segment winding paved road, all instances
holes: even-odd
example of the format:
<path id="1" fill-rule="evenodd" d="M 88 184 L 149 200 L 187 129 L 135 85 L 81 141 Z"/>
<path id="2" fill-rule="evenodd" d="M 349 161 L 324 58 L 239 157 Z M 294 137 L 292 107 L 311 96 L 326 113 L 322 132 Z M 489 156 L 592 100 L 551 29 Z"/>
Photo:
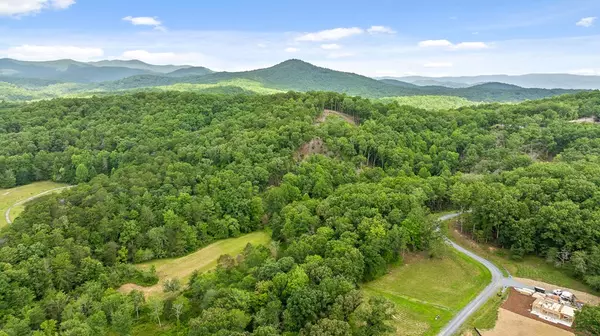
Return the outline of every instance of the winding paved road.
<path id="1" fill-rule="evenodd" d="M 55 192 L 65 189 L 68 189 L 74 187 L 72 186 L 64 186 L 66 187 L 61 187 L 48 190 L 41 193 L 18 202 L 14 204 L 7 209 L 5 213 L 5 217 L 7 224 L 12 224 L 12 222 L 10 218 L 10 211 L 16 206 L 18 206 L 35 199 L 42 196 Z"/>
<path id="2" fill-rule="evenodd" d="M 460 252 L 474 259 L 485 266 L 492 273 L 492 282 L 474 299 L 466 306 L 440 331 L 439 336 L 451 336 L 458 332 L 460 328 L 474 312 L 493 296 L 497 294 L 502 289 L 507 287 L 534 288 L 514 280 L 511 276 L 505 277 L 499 268 L 489 261 L 462 247 L 446 238 L 447 243 Z M 454 213 L 442 216 L 438 220 L 441 222 L 457 217 L 461 213 Z"/>

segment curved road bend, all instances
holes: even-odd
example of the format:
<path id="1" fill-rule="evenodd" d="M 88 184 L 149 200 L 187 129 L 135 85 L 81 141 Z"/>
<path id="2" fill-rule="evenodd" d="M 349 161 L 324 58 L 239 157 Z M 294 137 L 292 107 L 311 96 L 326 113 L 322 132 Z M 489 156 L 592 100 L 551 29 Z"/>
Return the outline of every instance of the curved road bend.
<path id="1" fill-rule="evenodd" d="M 33 200 L 40 197 L 60 190 L 72 188 L 74 186 L 64 186 L 66 187 L 61 187 L 52 189 L 41 193 L 18 202 L 14 204 L 7 209 L 5 213 L 5 217 L 7 224 L 12 224 L 12 222 L 10 218 L 10 211 L 16 206 L 18 206 Z"/>
<path id="2" fill-rule="evenodd" d="M 462 247 L 446 238 L 447 243 L 460 252 L 474 259 L 485 266 L 491 272 L 492 278 L 492 282 L 474 299 L 470 302 L 440 331 L 439 336 L 450 336 L 454 335 L 473 313 L 492 297 L 497 294 L 500 290 L 506 287 L 516 287 L 533 289 L 533 287 L 526 285 L 514 280 L 511 276 L 505 277 L 499 268 L 489 261 Z M 457 217 L 461 213 L 454 213 L 442 216 L 437 220 L 441 222 Z"/>

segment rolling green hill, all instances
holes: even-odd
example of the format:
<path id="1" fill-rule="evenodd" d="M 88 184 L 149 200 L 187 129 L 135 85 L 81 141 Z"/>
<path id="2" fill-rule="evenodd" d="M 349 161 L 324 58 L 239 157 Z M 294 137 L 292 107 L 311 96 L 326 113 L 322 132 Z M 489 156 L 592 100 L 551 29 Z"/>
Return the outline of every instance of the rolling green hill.
<path id="1" fill-rule="evenodd" d="M 105 90 L 122 90 L 158 86 L 166 86 L 180 83 L 199 84 L 214 84 L 224 81 L 239 79 L 249 80 L 260 83 L 266 88 L 286 91 L 290 90 L 303 92 L 310 91 L 333 91 L 350 95 L 377 98 L 399 96 L 434 95 L 440 95 L 462 97 L 472 101 L 488 101 L 510 102 L 536 99 L 576 92 L 572 90 L 565 90 L 527 89 L 499 83 L 478 85 L 466 88 L 450 88 L 439 86 L 419 86 L 409 83 L 392 80 L 381 81 L 353 73 L 342 72 L 315 66 L 309 63 L 299 60 L 289 60 L 268 68 L 242 72 L 220 72 L 198 76 L 193 76 L 174 78 L 165 76 L 149 75 L 134 76 L 117 81 L 103 83 L 99 86 Z"/>
<path id="2" fill-rule="evenodd" d="M 162 75 L 175 72 L 189 68 L 196 71 L 190 71 L 189 75 L 197 75 L 202 74 L 196 69 L 203 69 L 204 74 L 213 72 L 206 68 L 175 65 L 155 65 L 149 64 L 136 60 L 109 60 L 85 63 L 72 60 L 40 61 L 23 61 L 6 58 L 0 59 L 0 80 L 5 81 L 4 78 L 13 80 L 17 79 L 48 80 L 48 81 L 82 83 L 96 83 L 110 81 L 114 81 L 133 76 L 140 75 Z M 13 81 L 6 81 L 17 84 Z"/>
<path id="3" fill-rule="evenodd" d="M 151 70 L 164 71 L 169 70 L 176 66 L 154 66 L 138 61 L 106 61 L 94 63 L 84 63 L 67 60 L 48 62 L 25 62 L 8 59 L 0 59 L 0 80 L 11 84 L 11 94 L 0 95 L 0 99 L 30 100 L 64 96 L 63 90 L 48 89 L 49 86 L 61 83 L 78 83 L 69 85 L 68 93 L 72 95 L 86 96 L 94 93 L 134 90 L 152 90 L 153 88 L 196 91 L 200 89 L 221 92 L 241 92 L 270 93 L 282 91 L 330 91 L 371 98 L 418 96 L 445 96 L 458 97 L 477 102 L 514 102 L 537 99 L 575 92 L 577 90 L 549 89 L 529 89 L 501 83 L 488 83 L 462 88 L 450 88 L 442 86 L 420 86 L 392 79 L 377 80 L 357 74 L 337 71 L 316 66 L 300 60 L 289 60 L 268 68 L 239 72 L 215 72 L 203 67 L 183 67 L 168 73 L 159 73 Z M 13 93 L 19 89 L 32 92 Z M 238 87 L 234 91 L 223 86 Z"/>
<path id="4" fill-rule="evenodd" d="M 90 64 L 69 60 L 65 60 L 42 62 L 29 62 L 10 59 L 0 59 L 0 76 L 5 77 L 28 79 L 40 79 L 64 82 L 83 83 L 90 83 L 108 81 L 112 81 L 128 77 L 142 74 L 155 73 L 149 70 L 119 66 L 95 66 Z"/>

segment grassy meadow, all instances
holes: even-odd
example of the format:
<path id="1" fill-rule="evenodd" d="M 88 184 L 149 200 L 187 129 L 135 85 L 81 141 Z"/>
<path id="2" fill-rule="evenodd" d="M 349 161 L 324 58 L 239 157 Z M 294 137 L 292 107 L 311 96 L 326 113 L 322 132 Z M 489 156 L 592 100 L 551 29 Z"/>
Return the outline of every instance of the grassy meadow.
<path id="1" fill-rule="evenodd" d="M 49 181 L 44 181 L 42 182 L 37 182 L 30 184 L 7 189 L 0 189 L 0 228 L 4 227 L 7 223 L 5 217 L 6 211 L 11 207 L 13 207 L 10 212 L 10 217 L 12 221 L 24 210 L 25 204 L 14 206 L 18 202 L 23 201 L 46 191 L 66 186 L 68 185 Z"/>
<path id="2" fill-rule="evenodd" d="M 430 258 L 422 256 L 412 256 L 407 259 L 405 265 L 393 267 L 388 274 L 381 278 L 363 285 L 363 289 L 370 295 L 379 295 L 385 297 L 395 303 L 397 311 L 394 317 L 397 330 L 396 334 L 409 336 L 418 335 L 436 335 L 443 326 L 484 288 L 491 282 L 491 275 L 485 267 L 468 257 L 448 248 L 443 258 Z"/>
<path id="3" fill-rule="evenodd" d="M 240 254 L 248 243 L 255 245 L 270 243 L 270 235 L 266 232 L 261 231 L 248 234 L 235 238 L 224 239 L 216 242 L 188 255 L 179 258 L 163 259 L 146 262 L 137 265 L 138 267 L 148 269 L 153 265 L 156 269 L 160 281 L 172 278 L 177 278 L 183 281 L 187 280 L 192 274 L 196 270 L 203 272 L 213 269 L 217 264 L 218 259 L 221 255 L 228 254 L 234 256 Z"/>

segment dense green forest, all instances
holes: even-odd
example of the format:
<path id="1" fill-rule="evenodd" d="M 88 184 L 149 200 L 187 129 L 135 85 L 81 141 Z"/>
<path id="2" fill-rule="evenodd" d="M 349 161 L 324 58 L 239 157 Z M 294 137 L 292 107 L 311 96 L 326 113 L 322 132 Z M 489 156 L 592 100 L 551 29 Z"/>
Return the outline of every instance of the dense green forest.
<path id="1" fill-rule="evenodd" d="M 427 251 L 435 257 L 442 241 L 428 213 L 453 207 L 474 210 L 464 230 L 483 240 L 510 248 L 515 258 L 535 253 L 574 271 L 593 287 L 600 289 L 600 227 L 597 220 L 600 181 L 597 170 L 600 129 L 597 125 L 568 122 L 579 117 L 600 115 L 600 92 L 591 92 L 511 105 L 494 104 L 463 107 L 455 110 L 429 110 L 324 92 L 239 95 L 140 92 L 131 94 L 81 99 L 58 99 L 22 105 L 0 105 L 0 189 L 46 179 L 74 184 L 78 187 L 34 201 L 14 223 L 1 232 L 0 265 L 0 325 L 6 335 L 96 335 L 110 332 L 127 336 L 135 326 L 171 324 L 172 335 L 381 335 L 391 329 L 392 304 L 380 298 L 364 296 L 358 289 L 359 283 L 380 277 L 408 251 Z M 113 289 L 124 283 L 153 284 L 157 275 L 132 268 L 132 263 L 187 254 L 213 241 L 268 228 L 275 242 L 269 246 L 248 246 L 241 256 L 222 256 L 215 272 L 194 275 L 187 284 L 169 283 L 165 299 L 145 299 L 138 291 L 124 296 Z M 319 138 L 326 149 L 298 161 L 297 151 Z M 324 108 L 344 110 L 358 125 L 333 116 L 316 123 Z"/>

